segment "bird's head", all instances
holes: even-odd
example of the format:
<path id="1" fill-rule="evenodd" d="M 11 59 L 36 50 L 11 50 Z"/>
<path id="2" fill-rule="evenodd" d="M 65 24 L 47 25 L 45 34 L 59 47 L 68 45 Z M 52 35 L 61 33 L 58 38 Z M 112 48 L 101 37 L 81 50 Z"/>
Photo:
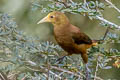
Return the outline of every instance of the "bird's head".
<path id="1" fill-rule="evenodd" d="M 54 11 L 50 13 L 45 17 L 36 24 L 38 24 L 46 22 L 49 22 L 53 24 L 54 25 L 60 25 L 63 24 L 61 25 L 69 23 L 69 21 L 67 17 L 66 17 L 64 13 L 56 11 Z"/>

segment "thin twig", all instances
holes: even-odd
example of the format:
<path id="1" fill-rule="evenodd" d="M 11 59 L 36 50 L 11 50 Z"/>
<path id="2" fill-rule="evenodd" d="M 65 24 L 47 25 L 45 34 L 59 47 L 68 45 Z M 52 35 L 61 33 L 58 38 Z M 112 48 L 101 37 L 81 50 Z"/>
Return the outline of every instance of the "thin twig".
<path id="1" fill-rule="evenodd" d="M 107 27 L 107 28 L 102 40 L 104 41 L 109 31 L 109 28 L 111 27 Z"/>
<path id="2" fill-rule="evenodd" d="M 10 73 L 7 77 L 8 79 L 12 79 L 11 80 L 19 74 L 19 72 L 15 72 L 17 73 Z"/>
<path id="3" fill-rule="evenodd" d="M 67 4 L 67 1 L 65 0 L 60 1 L 58 0 L 57 2 L 64 4 L 65 7 L 67 8 L 71 7 Z"/>
<path id="4" fill-rule="evenodd" d="M 64 73 L 67 73 L 75 76 L 79 78 L 81 77 L 81 76 L 85 78 L 85 75 L 81 73 L 79 74 L 66 70 L 55 66 L 50 66 L 50 69 L 54 69 L 60 71 Z M 46 67 L 40 66 L 40 69 L 38 70 L 39 69 L 34 69 L 32 66 L 32 68 L 29 66 L 25 66 L 31 70 L 35 71 L 39 71 L 44 73 L 47 73 L 48 69 Z M 61 75 L 60 77 L 61 74 L 58 75 L 50 70 L 49 73 L 60 79 L 62 79 Z M 96 79 L 102 80 L 104 80 L 98 77 L 96 77 Z M 34 62 L 33 61 L 33 63 L 34 63 Z M 30 62 L 30 64 L 31 64 L 31 63 Z M 42 70 L 41 71 L 41 69 L 42 69 Z"/>
<path id="5" fill-rule="evenodd" d="M 7 76 L 1 71 L 0 72 L 0 80 L 8 80 Z"/>
<path id="6" fill-rule="evenodd" d="M 86 0 L 84 0 L 84 4 L 86 4 Z"/>
<path id="7" fill-rule="evenodd" d="M 96 80 L 98 68 L 99 63 L 97 59 L 97 63 L 95 71 L 94 80 Z"/>
<path id="8" fill-rule="evenodd" d="M 66 72 L 62 72 L 58 75 L 60 76 Z"/>
<path id="9" fill-rule="evenodd" d="M 120 26 L 117 25 L 107 20 L 102 17 L 98 16 L 96 16 L 96 18 L 112 26 L 109 27 L 113 28 L 113 26 L 117 29 L 119 29 L 120 31 Z"/>
<path id="10" fill-rule="evenodd" d="M 120 58 L 120 55 L 117 55 L 113 56 L 108 56 L 108 57 L 113 59 Z"/>
<path id="11" fill-rule="evenodd" d="M 26 80 L 26 77 L 28 76 L 24 76 L 21 80 Z"/>
<path id="12" fill-rule="evenodd" d="M 84 78 L 86 76 L 81 73 L 80 75 L 70 71 L 60 68 L 53 66 L 51 66 L 51 69 L 56 69 L 56 70 L 64 72 L 70 74 L 77 76 L 75 77 L 80 77 L 81 74 Z"/>
<path id="13" fill-rule="evenodd" d="M 120 9 L 117 8 L 113 3 L 108 0 L 104 0 L 108 3 L 115 9 L 120 13 Z"/>
<path id="14" fill-rule="evenodd" d="M 50 69 L 49 58 L 47 61 L 47 69 L 48 67 L 47 76 L 47 80 L 49 80 L 49 75 L 50 77 L 49 72 L 50 74 Z"/>
<path id="15" fill-rule="evenodd" d="M 90 69 L 88 68 L 88 64 L 89 63 L 85 64 L 85 70 L 86 74 L 85 77 L 86 75 L 86 80 L 90 80 Z"/>
<path id="16" fill-rule="evenodd" d="M 106 38 L 109 31 L 110 27 L 107 27 L 107 28 L 104 35 L 102 39 L 98 40 L 94 40 L 96 41 L 100 44 L 104 43 L 105 39 Z"/>
<path id="17" fill-rule="evenodd" d="M 68 0 L 72 3 L 74 3 L 73 0 Z"/>
<path id="18" fill-rule="evenodd" d="M 55 77 L 59 78 L 61 80 L 63 78 L 51 71 L 48 71 L 52 74 L 56 76 Z"/>
<path id="19" fill-rule="evenodd" d="M 82 76 L 85 78 L 85 75 L 81 73 L 80 74 L 80 75 L 76 73 L 70 71 L 60 68 L 53 66 L 51 66 L 51 69 L 53 69 L 64 72 L 65 73 L 67 73 L 75 76 L 79 78 Z M 96 76 L 96 79 L 100 80 L 104 80 L 101 78 Z"/>
<path id="20" fill-rule="evenodd" d="M 45 73 L 47 73 L 48 69 L 45 69 L 44 67 L 40 66 L 41 69 L 42 67 L 42 70 L 45 70 L 43 71 L 42 71 L 39 69 L 34 69 L 29 66 L 26 66 L 27 68 L 33 71 L 39 71 Z M 57 78 L 62 79 L 60 76 L 51 71 L 48 72 L 53 75 Z M 47 76 L 47 75 L 46 74 L 46 76 Z"/>

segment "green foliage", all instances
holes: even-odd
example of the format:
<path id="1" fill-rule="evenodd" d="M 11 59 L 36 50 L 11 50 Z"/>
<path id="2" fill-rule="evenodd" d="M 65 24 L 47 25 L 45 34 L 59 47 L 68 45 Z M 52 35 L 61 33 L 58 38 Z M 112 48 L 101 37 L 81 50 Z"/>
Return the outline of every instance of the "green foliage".
<path id="1" fill-rule="evenodd" d="M 7 15 L 9 14 L 3 14 L 1 15 L 0 30 L 0 46 L 1 44 L 0 51 L 0 56 L 1 54 L 0 60 L 3 65 L 3 63 L 6 65 L 1 66 L 0 69 L 1 71 L 5 71 L 7 75 L 8 74 L 13 74 L 11 73 L 15 71 L 17 75 L 19 72 L 21 77 L 22 75 L 23 77 L 23 73 L 24 71 L 24 76 L 28 74 L 29 73 L 25 72 L 26 70 L 28 69 L 25 67 L 30 66 L 28 67 L 32 66 L 39 67 L 40 65 L 44 65 L 46 62 L 47 57 L 48 59 L 48 54 L 51 57 L 55 56 L 55 54 L 56 56 L 58 51 L 59 53 L 63 50 L 57 45 L 55 45 L 51 42 L 40 42 L 40 40 L 32 37 L 25 36 L 23 33 L 24 32 L 19 31 L 16 29 L 17 27 L 16 23 L 14 22 L 10 16 Z M 18 76 L 19 78 L 19 75 Z"/>
<path id="2" fill-rule="evenodd" d="M 0 51 L 0 62 L 2 66 L 0 66 L 0 70 L 2 74 L 3 71 L 5 73 L 1 75 L 6 75 L 6 77 L 12 80 L 14 79 L 16 80 L 16 79 L 20 80 L 26 78 L 24 79 L 33 80 L 46 80 L 48 75 L 47 73 L 49 72 L 49 78 L 53 79 L 53 80 L 57 78 L 58 79 L 69 78 L 73 79 L 82 78 L 85 76 L 78 71 L 83 71 L 83 63 L 80 61 L 82 60 L 76 61 L 80 58 L 74 60 L 71 58 L 69 58 L 60 63 L 56 63 L 56 60 L 60 57 L 59 54 L 63 53 L 63 50 L 57 45 L 53 44 L 53 43 L 48 41 L 46 42 L 42 42 L 37 38 L 29 37 L 25 35 L 24 35 L 22 31 L 17 30 L 17 26 L 16 24 L 10 16 L 7 15 L 9 14 L 2 14 L 0 18 L 1 18 L 0 27 L 0 46 L 1 44 Z M 74 72 L 77 72 L 75 76 L 74 73 Z M 65 74 L 66 71 L 69 74 Z M 49 65 L 51 70 L 49 70 Z M 71 77 L 68 76 L 71 75 Z M 80 63 L 82 64 L 78 64 L 79 63 Z M 60 76 L 62 75 L 63 77 Z M 81 75 L 80 77 L 78 76 Z M 72 65 L 71 63 L 72 61 Z M 63 74 L 64 72 L 64 76 Z"/>
<path id="3" fill-rule="evenodd" d="M 91 19 L 95 18 L 95 16 L 102 16 L 101 11 L 105 10 L 104 9 L 104 5 L 105 7 L 104 3 L 102 3 L 97 1 L 93 2 L 95 1 L 89 1 L 88 3 L 84 3 L 80 2 L 79 3 L 75 2 L 71 2 L 69 1 L 65 3 L 61 1 L 48 0 L 48 4 L 45 4 L 48 6 L 46 7 L 43 5 L 39 3 L 43 3 L 41 1 L 39 2 L 34 2 L 33 5 L 32 10 L 36 10 L 36 7 L 41 9 L 41 12 L 49 12 L 54 11 L 69 12 L 74 14 L 78 14 L 89 15 L 87 16 Z"/>
<path id="4" fill-rule="evenodd" d="M 65 58 L 64 60 L 58 63 L 56 61 L 64 52 L 59 46 L 49 41 L 42 42 L 37 38 L 28 36 L 23 33 L 25 32 L 20 31 L 17 29 L 17 25 L 13 20 L 8 14 L 1 14 L 0 17 L 0 64 L 1 64 L 0 68 L 0 72 L 3 77 L 12 80 L 62 80 L 81 80 L 85 79 L 85 67 L 80 56 L 73 56 Z M 56 1 L 50 0 L 42 0 L 41 2 L 37 1 L 33 2 L 32 6 L 32 10 L 34 11 L 38 9 L 40 9 L 42 13 L 58 10 L 56 11 L 67 12 L 74 14 L 80 14 L 88 16 L 91 19 L 98 19 L 97 16 L 102 17 L 102 11 L 104 10 L 105 4 L 97 1 L 90 1 L 86 3 L 80 2 L 74 2 L 70 0 L 69 2 L 69 0 L 65 3 L 60 0 Z M 107 49 L 103 46 L 109 43 L 119 43 L 119 37 L 116 33 L 110 32 L 109 32 L 103 43 L 95 47 L 92 47 L 89 51 L 88 49 L 89 57 L 89 66 L 91 70 L 90 77 L 92 79 L 96 78 L 97 79 L 101 79 L 100 77 L 96 75 L 99 69 L 100 70 L 109 69 L 113 66 L 108 64 L 112 59 L 116 59 L 115 66 L 119 67 L 119 58 L 120 54 L 119 50 L 115 48 L 111 48 Z M 106 22 L 101 22 L 101 24 L 105 27 L 112 26 L 112 30 L 115 30 L 113 25 L 110 24 Z M 49 4 L 44 5 L 42 4 L 47 3 Z M 95 63 L 96 67 L 92 65 Z"/>

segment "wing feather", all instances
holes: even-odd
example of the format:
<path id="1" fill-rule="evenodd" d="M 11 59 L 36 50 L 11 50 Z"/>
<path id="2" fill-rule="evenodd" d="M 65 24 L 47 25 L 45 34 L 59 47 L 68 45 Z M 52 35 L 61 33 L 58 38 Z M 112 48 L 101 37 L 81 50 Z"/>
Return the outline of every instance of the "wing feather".
<path id="1" fill-rule="evenodd" d="M 80 31 L 80 29 L 72 25 L 72 30 L 71 28 L 72 34 L 72 38 L 76 44 L 92 44 L 92 40 L 84 33 Z"/>

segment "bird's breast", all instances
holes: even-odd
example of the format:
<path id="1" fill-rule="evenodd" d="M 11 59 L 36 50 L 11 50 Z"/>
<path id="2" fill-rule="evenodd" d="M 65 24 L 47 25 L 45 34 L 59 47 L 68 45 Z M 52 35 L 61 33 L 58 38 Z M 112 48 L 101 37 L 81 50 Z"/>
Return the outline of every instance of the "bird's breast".
<path id="1" fill-rule="evenodd" d="M 70 33 L 71 32 L 66 31 L 68 32 L 54 32 L 54 35 L 57 42 L 63 49 L 69 53 L 76 53 L 74 52 L 79 51 L 77 50 L 76 49 L 73 39 L 72 41 L 72 37 Z"/>
<path id="2" fill-rule="evenodd" d="M 73 40 L 72 39 L 69 35 L 61 34 L 55 34 L 55 38 L 59 45 L 61 45 L 68 46 L 73 44 Z"/>

